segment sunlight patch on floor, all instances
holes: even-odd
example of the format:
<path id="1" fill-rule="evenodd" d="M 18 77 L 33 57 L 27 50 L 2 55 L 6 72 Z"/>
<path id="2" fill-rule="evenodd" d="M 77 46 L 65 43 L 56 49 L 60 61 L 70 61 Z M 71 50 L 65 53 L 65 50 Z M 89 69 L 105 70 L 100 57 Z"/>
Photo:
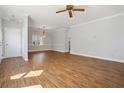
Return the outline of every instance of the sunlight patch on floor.
<path id="1" fill-rule="evenodd" d="M 31 71 L 27 73 L 26 72 L 24 73 L 14 75 L 10 77 L 11 80 L 23 78 L 26 78 L 39 76 L 42 74 L 43 70 L 38 70 L 36 71 Z"/>
<path id="2" fill-rule="evenodd" d="M 13 76 L 10 77 L 11 80 L 18 79 L 22 77 L 22 76 L 26 74 L 24 73 L 20 73 L 22 74 L 17 74 Z"/>
<path id="3" fill-rule="evenodd" d="M 23 87 L 24 88 L 44 88 L 40 85 L 35 85 L 31 86 Z"/>
<path id="4" fill-rule="evenodd" d="M 39 70 L 35 71 L 30 71 L 26 76 L 25 74 L 24 78 L 30 77 L 34 77 L 39 76 L 42 74 L 43 70 Z"/>

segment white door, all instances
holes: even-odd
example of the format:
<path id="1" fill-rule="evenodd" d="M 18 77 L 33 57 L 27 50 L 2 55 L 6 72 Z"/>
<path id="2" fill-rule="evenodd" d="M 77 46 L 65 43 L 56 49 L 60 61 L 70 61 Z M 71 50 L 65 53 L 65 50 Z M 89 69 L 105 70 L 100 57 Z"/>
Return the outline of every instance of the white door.
<path id="1" fill-rule="evenodd" d="M 21 56 L 21 30 L 18 28 L 12 28 L 8 27 L 10 28 L 5 28 L 4 31 L 4 35 L 5 49 L 5 57 L 12 57 Z"/>

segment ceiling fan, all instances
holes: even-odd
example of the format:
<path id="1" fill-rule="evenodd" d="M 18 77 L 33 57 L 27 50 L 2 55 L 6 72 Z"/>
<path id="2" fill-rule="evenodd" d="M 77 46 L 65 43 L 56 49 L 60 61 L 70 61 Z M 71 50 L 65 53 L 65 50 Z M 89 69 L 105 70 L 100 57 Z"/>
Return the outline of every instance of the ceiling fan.
<path id="1" fill-rule="evenodd" d="M 63 12 L 68 11 L 70 19 L 71 18 L 73 17 L 72 11 L 82 11 L 80 12 L 85 11 L 85 9 L 77 8 L 79 9 L 73 7 L 75 6 L 72 5 L 66 5 L 66 9 L 64 10 L 57 11 L 56 13 L 60 13 Z"/>

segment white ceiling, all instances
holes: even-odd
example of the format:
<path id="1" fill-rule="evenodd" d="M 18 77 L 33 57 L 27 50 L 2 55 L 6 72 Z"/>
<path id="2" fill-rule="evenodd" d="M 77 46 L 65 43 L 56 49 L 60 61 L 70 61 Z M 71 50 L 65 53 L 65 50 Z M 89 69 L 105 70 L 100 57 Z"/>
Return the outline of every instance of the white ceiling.
<path id="1" fill-rule="evenodd" d="M 85 5 L 86 6 L 80 5 L 74 7 L 81 8 L 85 8 L 86 11 L 84 12 L 74 12 L 74 17 L 69 19 L 68 12 L 64 12 L 59 14 L 56 14 L 56 11 L 63 9 L 65 9 L 65 6 L 63 5 L 51 5 L 45 6 L 47 5 L 43 5 L 41 6 L 0 6 L 0 14 L 6 16 L 4 15 L 8 16 L 15 15 L 17 17 L 21 17 L 25 15 L 29 15 L 29 26 L 34 27 L 39 27 L 43 25 L 47 25 L 48 27 L 52 29 L 53 28 L 60 28 L 72 26 L 72 25 L 81 23 L 97 19 L 103 17 L 113 15 L 115 14 L 124 12 L 124 4 L 123 6 L 115 5 Z"/>

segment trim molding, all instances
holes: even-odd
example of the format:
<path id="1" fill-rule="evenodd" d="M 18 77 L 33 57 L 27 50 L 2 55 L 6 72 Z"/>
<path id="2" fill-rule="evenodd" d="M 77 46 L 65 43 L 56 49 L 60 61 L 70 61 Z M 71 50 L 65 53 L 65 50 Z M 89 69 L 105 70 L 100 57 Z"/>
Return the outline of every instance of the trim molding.
<path id="1" fill-rule="evenodd" d="M 43 50 L 28 50 L 28 52 L 32 52 L 45 51 L 51 51 L 64 52 L 69 52 L 67 51 L 62 50 L 50 49 L 45 49 Z"/>
<path id="2" fill-rule="evenodd" d="M 28 50 L 28 52 L 33 52 L 44 51 L 48 51 L 52 49 L 43 49 L 41 50 Z"/>
<path id="3" fill-rule="evenodd" d="M 3 57 L 1 57 L 0 60 L 0 64 L 1 64 Z"/>
<path id="4" fill-rule="evenodd" d="M 70 52 L 70 54 L 72 54 L 82 56 L 88 57 L 95 58 L 103 60 L 106 60 L 116 62 L 124 63 L 124 60 L 116 59 L 108 58 L 95 56 L 91 55 L 83 54 L 75 52 Z"/>
<path id="5" fill-rule="evenodd" d="M 52 49 L 52 50 L 52 51 L 63 52 L 64 53 L 69 51 L 60 50 L 54 49 Z"/>
<path id="6" fill-rule="evenodd" d="M 51 44 L 44 44 L 40 46 L 36 46 L 38 45 L 34 46 L 31 42 L 30 44 L 29 42 L 28 47 L 38 47 L 47 46 L 51 46 Z"/>
<path id="7" fill-rule="evenodd" d="M 2 61 L 5 57 L 1 57 L 0 61 L 0 65 Z"/>

